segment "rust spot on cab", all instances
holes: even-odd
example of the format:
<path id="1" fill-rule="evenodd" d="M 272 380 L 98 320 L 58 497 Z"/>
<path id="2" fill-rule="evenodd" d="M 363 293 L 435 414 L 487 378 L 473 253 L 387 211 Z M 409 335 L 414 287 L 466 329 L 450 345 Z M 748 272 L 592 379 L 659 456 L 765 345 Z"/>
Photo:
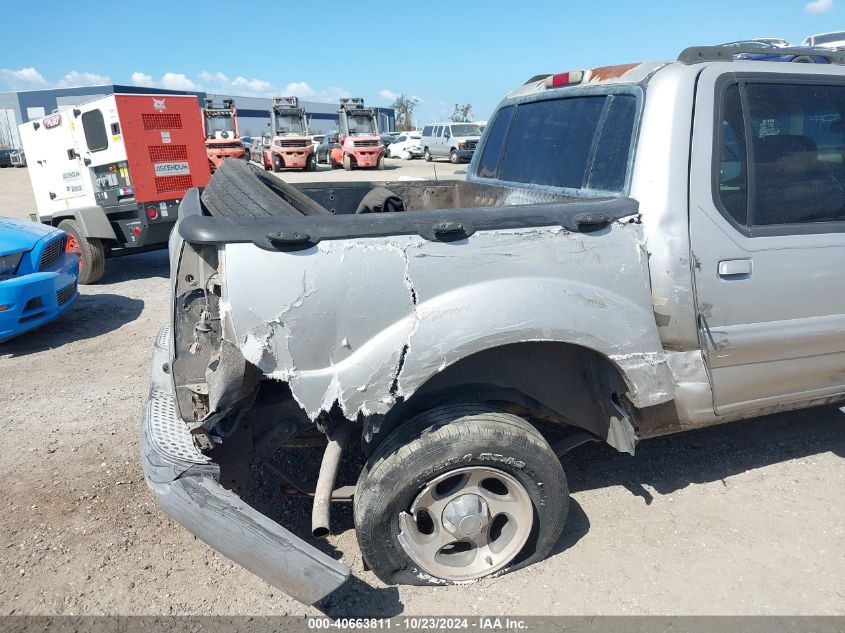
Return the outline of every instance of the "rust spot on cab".
<path id="1" fill-rule="evenodd" d="M 590 72 L 590 77 L 588 83 L 599 83 L 622 77 L 626 73 L 630 70 L 640 65 L 638 61 L 637 63 L 601 67 L 592 69 Z"/>

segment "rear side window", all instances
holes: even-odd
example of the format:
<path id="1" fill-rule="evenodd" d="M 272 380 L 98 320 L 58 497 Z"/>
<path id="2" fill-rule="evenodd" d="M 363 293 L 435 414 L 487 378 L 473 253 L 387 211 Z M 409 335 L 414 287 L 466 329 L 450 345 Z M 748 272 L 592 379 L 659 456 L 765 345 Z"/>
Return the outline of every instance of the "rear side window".
<path id="1" fill-rule="evenodd" d="M 496 178 L 498 170 L 499 159 L 501 158 L 502 149 L 513 112 L 515 106 L 508 106 L 501 109 L 496 116 L 488 131 L 482 155 L 477 172 L 477 176 L 485 178 Z"/>
<path id="2" fill-rule="evenodd" d="M 84 134 L 89 152 L 95 152 L 107 149 L 108 145 L 108 138 L 103 116 L 101 110 L 94 110 L 83 113 L 81 117 Z"/>
<path id="3" fill-rule="evenodd" d="M 616 191 L 624 189 L 636 115 L 636 98 L 631 95 L 596 95 L 529 102 L 516 105 L 501 152 L 501 159 L 497 175 L 492 177 L 505 181 L 565 188 Z M 492 164 L 493 147 L 488 158 L 487 144 L 493 135 L 492 129 L 485 144 L 483 166 Z"/>
<path id="4" fill-rule="evenodd" d="M 422 132 L 422 136 L 431 136 L 432 130 L 432 126 L 425 126 Z"/>
<path id="5" fill-rule="evenodd" d="M 806 225 L 817 223 L 845 221 L 845 86 L 747 81 L 740 86 L 731 85 L 723 93 L 721 113 L 721 133 L 719 153 L 718 200 L 723 211 L 738 223 L 754 231 L 752 227 Z"/>

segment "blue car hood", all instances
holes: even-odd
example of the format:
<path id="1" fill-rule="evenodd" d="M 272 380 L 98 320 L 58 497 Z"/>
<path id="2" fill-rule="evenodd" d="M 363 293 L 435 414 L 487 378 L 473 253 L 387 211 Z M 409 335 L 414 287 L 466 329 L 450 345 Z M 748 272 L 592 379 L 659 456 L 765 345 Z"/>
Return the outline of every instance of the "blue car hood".
<path id="1" fill-rule="evenodd" d="M 0 217 L 0 256 L 8 254 L 32 249 L 39 240 L 48 235 L 55 233 L 57 229 L 47 225 L 27 220 Z"/>

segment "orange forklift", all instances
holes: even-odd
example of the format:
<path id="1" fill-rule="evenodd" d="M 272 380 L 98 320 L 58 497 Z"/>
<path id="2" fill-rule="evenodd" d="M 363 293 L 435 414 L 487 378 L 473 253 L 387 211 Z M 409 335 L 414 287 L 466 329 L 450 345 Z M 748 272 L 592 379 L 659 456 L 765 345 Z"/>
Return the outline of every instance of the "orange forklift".
<path id="1" fill-rule="evenodd" d="M 236 110 L 232 99 L 222 99 L 222 107 L 216 107 L 211 98 L 205 98 L 205 106 L 201 109 L 205 136 L 205 141 L 210 169 L 212 174 L 225 158 L 246 159 L 246 154 L 239 133 Z"/>

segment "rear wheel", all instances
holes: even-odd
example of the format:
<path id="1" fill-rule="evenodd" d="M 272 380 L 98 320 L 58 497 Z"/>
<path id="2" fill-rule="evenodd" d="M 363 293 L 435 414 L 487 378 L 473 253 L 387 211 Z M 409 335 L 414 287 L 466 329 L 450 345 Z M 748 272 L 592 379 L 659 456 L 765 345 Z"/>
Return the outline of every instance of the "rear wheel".
<path id="1" fill-rule="evenodd" d="M 375 167 L 379 170 L 384 170 L 385 168 L 385 160 L 384 155 L 380 156 L 377 162 L 377 167 Z"/>
<path id="2" fill-rule="evenodd" d="M 309 157 L 306 164 L 305 171 L 316 171 L 317 167 L 316 156 L 313 152 Z"/>
<path id="3" fill-rule="evenodd" d="M 429 149 L 425 147 L 424 154 L 424 158 L 427 162 L 431 162 L 432 160 L 432 156 Z"/>
<path id="4" fill-rule="evenodd" d="M 349 171 L 351 171 L 353 168 L 351 156 L 348 154 L 344 154 L 343 159 L 343 166 L 344 170 Z"/>
<path id="5" fill-rule="evenodd" d="M 104 273 L 105 261 L 105 251 L 101 240 L 96 238 L 86 238 L 82 236 L 77 221 L 68 219 L 60 221 L 58 228 L 67 232 L 66 251 L 75 254 L 79 259 L 79 270 L 78 283 L 85 285 L 95 283 L 101 279 Z"/>
<path id="6" fill-rule="evenodd" d="M 354 516 L 359 546 L 368 565 L 385 583 L 434 584 L 471 580 L 538 561 L 547 556 L 562 532 L 568 508 L 568 489 L 561 464 L 543 437 L 528 422 L 514 415 L 475 405 L 456 405 L 428 411 L 400 426 L 376 448 L 359 477 L 354 500 Z"/>

